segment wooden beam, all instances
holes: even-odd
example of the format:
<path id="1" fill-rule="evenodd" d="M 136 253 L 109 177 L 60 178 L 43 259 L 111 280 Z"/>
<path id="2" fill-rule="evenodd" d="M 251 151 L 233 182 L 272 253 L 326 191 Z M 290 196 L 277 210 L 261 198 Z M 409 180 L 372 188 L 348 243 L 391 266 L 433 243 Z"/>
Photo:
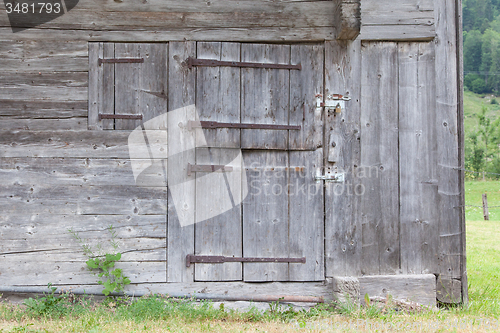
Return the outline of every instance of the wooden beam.
<path id="1" fill-rule="evenodd" d="M 352 40 L 356 39 L 360 32 L 361 26 L 361 0 L 339 0 L 336 5 L 334 9 L 334 21 L 337 26 L 336 39 L 343 40 Z"/>

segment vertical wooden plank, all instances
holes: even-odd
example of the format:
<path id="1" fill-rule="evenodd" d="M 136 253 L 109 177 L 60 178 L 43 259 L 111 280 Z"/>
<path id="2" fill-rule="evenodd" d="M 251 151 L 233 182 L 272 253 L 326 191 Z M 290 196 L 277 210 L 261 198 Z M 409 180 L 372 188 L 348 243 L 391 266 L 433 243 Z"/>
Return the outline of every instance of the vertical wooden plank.
<path id="1" fill-rule="evenodd" d="M 242 256 L 242 230 L 241 193 L 231 193 L 230 182 L 240 181 L 232 186 L 241 191 L 241 167 L 225 174 L 217 173 L 197 173 L 196 198 L 196 221 L 203 221 L 196 224 L 195 229 L 195 253 L 201 255 Z M 213 121 L 235 123 L 240 123 L 240 69 L 229 67 L 197 67 L 196 102 L 199 119 L 203 121 Z M 227 165 L 240 154 L 240 130 L 234 129 L 220 128 L 203 130 L 207 144 L 211 149 L 197 149 L 196 158 L 197 164 L 204 165 Z M 242 263 L 225 263 L 223 264 L 195 264 L 195 280 L 200 281 L 233 281 L 242 279 Z M 197 46 L 197 58 L 202 59 L 211 59 L 227 61 L 240 61 L 240 43 L 217 43 L 199 42 Z M 213 211 L 224 212 L 214 217 Z M 235 204 L 233 208 L 229 210 L 228 204 Z M 223 147 L 234 147 L 238 149 L 227 149 Z"/>
<path id="2" fill-rule="evenodd" d="M 233 123 L 240 123 L 240 69 L 233 67 L 197 67 L 197 100 L 196 104 L 199 117 L 201 121 L 211 121 Z M 237 43 L 199 42 L 197 48 L 197 57 L 200 59 L 209 59 L 227 61 L 239 61 L 241 44 Z M 205 136 L 208 146 L 215 147 L 240 148 L 240 129 L 218 128 L 220 129 L 204 129 Z"/>
<path id="3" fill-rule="evenodd" d="M 455 0 L 440 0 L 435 2 L 436 26 L 436 83 L 436 93 L 437 97 L 436 116 L 438 151 L 438 168 L 440 220 L 439 232 L 440 236 L 439 253 L 439 274 L 444 278 L 462 278 L 463 235 L 466 231 L 463 222 L 463 210 L 459 208 L 464 194 L 460 184 L 461 171 L 457 170 L 460 166 L 459 143 L 458 133 L 460 120 L 458 86 L 459 79 L 457 74 L 459 67 L 457 51 L 458 51 L 458 40 L 457 13 L 460 9 Z"/>
<path id="4" fill-rule="evenodd" d="M 249 184 L 249 195 L 243 203 L 243 256 L 248 257 L 289 257 L 289 207 L 287 186 L 288 182 L 288 173 L 286 169 L 289 165 L 287 152 L 277 151 L 248 151 L 244 153 L 244 162 L 250 169 L 247 173 Z M 244 263 L 244 281 L 252 282 L 275 281 L 289 281 L 288 263 Z"/>
<path id="5" fill-rule="evenodd" d="M 324 263 L 324 193 L 323 182 L 315 180 L 316 170 L 321 169 L 323 165 L 323 150 L 319 149 L 315 151 L 293 151 L 289 153 L 290 164 L 288 192 L 289 198 L 289 257 L 306 257 L 306 264 L 289 263 L 289 281 L 321 281 L 325 280 Z M 304 167 L 304 171 L 298 171 L 295 167 Z"/>
<path id="6" fill-rule="evenodd" d="M 187 268 L 185 263 L 186 255 L 194 253 L 195 191 L 195 181 L 185 181 L 179 189 L 180 193 L 176 194 L 177 198 L 172 198 L 172 190 L 169 191 L 168 206 L 168 237 L 167 282 L 194 282 L 193 267 Z M 196 57 L 196 42 L 173 42 L 169 43 L 168 62 L 169 79 L 168 84 L 168 104 L 170 112 L 184 112 L 184 119 L 194 118 L 194 108 L 186 108 L 195 103 L 195 69 L 187 69 L 184 62 L 188 57 Z M 195 149 L 185 151 L 185 138 L 190 135 L 186 132 L 187 128 L 181 122 L 181 127 L 169 114 L 168 121 L 168 128 L 169 156 L 177 155 L 180 157 L 169 161 L 167 174 L 170 183 L 180 172 L 187 175 L 187 163 L 195 164 Z M 180 218 L 184 221 L 192 221 L 192 224 L 181 227 Z"/>
<path id="7" fill-rule="evenodd" d="M 115 69 L 115 114 L 143 114 L 142 110 L 140 109 L 139 96 L 142 63 L 118 63 L 114 65 Z M 141 44 L 137 43 L 115 43 L 115 58 L 139 58 L 141 53 Z M 140 124 L 140 120 L 131 120 L 115 119 L 115 130 L 121 130 L 134 129 Z"/>
<path id="8" fill-rule="evenodd" d="M 168 47 L 168 43 L 142 43 L 139 50 L 140 58 L 144 58 L 144 63 L 140 65 L 139 80 L 139 85 L 140 89 L 138 93 L 139 99 L 139 108 L 137 112 L 143 115 L 143 123 L 163 114 L 167 113 L 168 105 L 168 74 L 167 67 Z M 153 122 L 153 127 L 147 129 L 164 129 L 164 124 Z M 134 122 L 137 126 L 139 122 Z"/>
<path id="9" fill-rule="evenodd" d="M 89 89 L 88 112 L 88 129 L 91 130 L 98 129 L 101 127 L 98 120 L 99 106 L 99 92 L 102 88 L 99 84 L 101 83 L 100 76 L 100 69 L 98 65 L 98 60 L 102 55 L 102 43 L 98 43 L 91 42 L 89 45 Z"/>
<path id="10" fill-rule="evenodd" d="M 289 125 L 289 70 L 281 69 L 242 68 L 241 72 L 242 78 L 242 104 L 241 123 Z M 249 129 L 241 131 L 241 148 L 266 149 L 288 149 L 288 130 L 267 130 Z M 245 62 L 290 64 L 290 45 L 242 44 L 241 58 Z"/>
<path id="11" fill-rule="evenodd" d="M 399 271 L 399 182 L 398 139 L 398 55 L 396 43 L 386 42 L 362 43 L 362 71 L 361 98 L 362 102 L 361 119 L 361 167 L 368 170 L 366 176 L 360 181 L 365 191 L 361 201 L 362 235 L 362 274 L 370 275 L 377 274 L 393 274 Z"/>
<path id="12" fill-rule="evenodd" d="M 362 177 L 364 170 L 360 163 L 360 153 L 361 73 L 361 43 L 358 39 L 354 41 L 333 41 L 325 43 L 325 95 L 334 94 L 348 95 L 353 99 L 346 103 L 345 109 L 339 114 L 335 113 L 325 113 L 325 153 L 326 167 L 332 172 L 343 172 L 345 176 L 345 183 L 341 184 L 326 183 L 325 195 L 325 244 L 326 276 L 359 276 L 361 272 L 362 237 L 361 216 L 359 204 L 365 194 L 360 179 L 357 175 L 358 171 Z"/>
<path id="13" fill-rule="evenodd" d="M 439 234 L 439 209 L 436 204 L 437 198 L 437 145 L 435 129 L 435 109 L 436 99 L 435 92 L 434 43 L 399 43 L 399 131 L 400 207 L 401 267 L 404 274 L 434 273 L 436 269 L 436 254 L 438 250 Z"/>
<path id="14" fill-rule="evenodd" d="M 242 172 L 241 159 L 241 151 L 237 149 L 203 148 L 197 148 L 196 153 L 196 160 L 198 165 L 222 165 L 233 166 L 233 170 L 228 172 L 198 172 L 196 176 L 196 218 L 197 222 L 195 228 L 195 251 L 196 255 L 242 256 L 241 192 L 242 188 L 241 179 Z M 195 264 L 195 281 L 234 281 L 242 279 L 242 263 L 209 264 Z M 234 163 L 230 162 L 236 159 Z"/>
<path id="15" fill-rule="evenodd" d="M 301 130 L 289 130 L 289 136 L 290 144 L 289 149 L 296 150 L 314 150 L 322 146 L 323 138 L 323 130 L 322 113 L 318 112 L 315 95 L 319 94 L 323 94 L 324 82 L 324 44 L 317 44 L 313 45 L 291 45 L 291 63 L 296 64 L 300 63 L 302 67 L 301 71 L 295 70 L 290 71 L 290 125 L 301 125 Z"/>
<path id="16" fill-rule="evenodd" d="M 115 114 L 115 66 L 112 64 L 102 64 L 99 68 L 99 88 L 99 113 L 108 114 Z M 100 48 L 102 45 L 102 58 L 115 58 L 115 43 L 100 43 Z M 114 121 L 108 119 L 106 120 L 102 120 L 99 124 L 100 128 L 105 129 L 114 129 Z"/>

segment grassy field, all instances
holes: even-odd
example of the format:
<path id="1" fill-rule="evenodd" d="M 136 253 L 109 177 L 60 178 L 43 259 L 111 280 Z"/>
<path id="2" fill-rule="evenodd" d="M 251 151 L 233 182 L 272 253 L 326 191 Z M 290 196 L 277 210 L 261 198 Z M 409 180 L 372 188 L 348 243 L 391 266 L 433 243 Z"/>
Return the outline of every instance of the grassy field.
<path id="1" fill-rule="evenodd" d="M 271 304 L 268 311 L 251 310 L 241 313 L 213 306 L 209 303 L 199 303 L 174 301 L 163 297 L 152 297 L 135 300 L 111 300 L 101 303 L 93 303 L 83 300 L 78 301 L 49 295 L 44 299 L 28 301 L 28 306 L 15 306 L 0 304 L 0 333 L 15 332 L 375 332 L 500 332 L 500 209 L 490 209 L 492 221 L 482 221 L 482 210 L 467 206 L 467 249 L 470 307 L 443 308 L 410 313 L 399 310 L 392 306 L 382 308 L 375 305 L 359 308 L 354 306 L 332 307 L 322 306 L 307 312 L 293 312 L 285 306 Z M 466 205 L 481 205 L 481 193 L 488 193 L 490 205 L 500 205 L 500 182 L 466 182 Z"/>
<path id="2" fill-rule="evenodd" d="M 500 104 L 491 104 L 493 96 L 489 95 L 484 96 L 475 94 L 467 90 L 464 94 L 464 125 L 465 133 L 471 133 L 474 128 L 478 126 L 478 120 L 476 116 L 481 110 L 483 105 L 487 107 L 487 114 L 492 120 L 500 116 Z M 500 103 L 500 97 L 494 98 Z"/>

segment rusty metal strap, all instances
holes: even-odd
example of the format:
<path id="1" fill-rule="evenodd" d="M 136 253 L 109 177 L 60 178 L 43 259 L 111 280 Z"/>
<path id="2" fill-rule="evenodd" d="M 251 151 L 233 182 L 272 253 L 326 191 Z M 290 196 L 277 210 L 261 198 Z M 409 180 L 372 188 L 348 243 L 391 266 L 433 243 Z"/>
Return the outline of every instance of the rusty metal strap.
<path id="1" fill-rule="evenodd" d="M 238 262 L 261 263 L 301 263 L 306 264 L 306 257 L 298 258 L 271 258 L 239 257 L 212 256 L 192 255 L 186 255 L 186 266 L 189 267 L 193 263 L 204 263 L 215 264 L 229 262 Z"/>
<path id="2" fill-rule="evenodd" d="M 141 114 L 137 115 L 133 115 L 115 114 L 99 114 L 98 118 L 100 119 L 98 120 L 107 119 L 118 119 L 137 120 L 141 120 L 143 119 L 143 115 Z"/>
<path id="3" fill-rule="evenodd" d="M 256 124 L 234 123 L 225 123 L 209 121 L 188 121 L 188 130 L 192 130 L 194 128 L 202 128 L 209 129 L 226 128 L 249 129 L 281 130 L 300 130 L 302 126 L 286 125 L 262 124 Z"/>
<path id="4" fill-rule="evenodd" d="M 222 61 L 207 59 L 198 59 L 190 57 L 185 61 L 189 69 L 196 66 L 207 67 L 213 67 L 224 66 L 229 67 L 252 68 L 277 69 L 302 70 L 301 64 L 294 65 L 286 64 L 278 64 L 262 63 L 244 62 Z"/>
<path id="5" fill-rule="evenodd" d="M 98 63 L 98 64 L 100 67 L 102 63 L 115 63 L 113 64 L 120 63 L 144 63 L 144 58 L 113 58 L 105 59 L 99 58 Z"/>
<path id="6" fill-rule="evenodd" d="M 192 173 L 197 172 L 229 172 L 233 171 L 233 167 L 229 166 L 221 165 L 193 165 L 189 163 L 188 164 L 188 169 L 187 167 L 188 175 L 190 177 Z"/>

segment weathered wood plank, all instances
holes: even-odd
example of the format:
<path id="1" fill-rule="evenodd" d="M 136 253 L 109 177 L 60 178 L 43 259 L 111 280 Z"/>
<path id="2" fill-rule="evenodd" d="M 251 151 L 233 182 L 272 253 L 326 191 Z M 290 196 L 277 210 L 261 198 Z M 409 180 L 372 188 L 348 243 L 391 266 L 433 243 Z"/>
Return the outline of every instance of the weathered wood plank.
<path id="1" fill-rule="evenodd" d="M 460 279 L 446 278 L 439 276 L 437 280 L 437 300 L 441 302 L 449 304 L 453 304 L 462 303 L 462 283 Z"/>
<path id="2" fill-rule="evenodd" d="M 389 42 L 379 43 L 362 43 L 362 69 L 361 94 L 362 105 L 361 116 L 361 166 L 370 170 L 378 170 L 375 175 L 371 173 L 360 181 L 365 191 L 361 199 L 360 207 L 362 228 L 362 273 L 367 275 L 380 274 L 393 274 L 399 271 L 399 188 L 398 135 L 398 81 L 397 44 Z"/>
<path id="3" fill-rule="evenodd" d="M 101 66 L 114 66 L 115 75 L 114 79 L 114 98 L 115 114 L 142 114 L 145 112 L 140 109 L 139 97 L 140 83 L 140 72 L 142 64 L 138 63 L 128 63 L 122 64 L 119 63 L 115 64 L 104 64 Z M 137 43 L 115 43 L 115 58 L 140 58 L 140 52 L 141 44 Z M 119 130 L 131 130 L 140 125 L 140 120 L 133 120 L 115 119 L 114 124 L 114 129 Z"/>
<path id="4" fill-rule="evenodd" d="M 197 67 L 197 100 L 196 105 L 199 117 L 201 121 L 214 121 L 228 123 L 240 123 L 240 104 L 241 76 L 239 68 L 231 67 Z M 226 61 L 240 61 L 241 45 L 238 43 L 209 43 L 199 42 L 197 48 L 197 59 L 210 59 Z M 240 129 L 235 129 L 221 128 L 219 129 L 203 129 L 208 146 L 213 147 L 240 148 Z"/>
<path id="5" fill-rule="evenodd" d="M 194 241 L 195 205 L 195 185 L 194 176 L 187 177 L 187 163 L 196 164 L 194 148 L 195 131 L 189 132 L 187 128 L 187 120 L 195 118 L 195 103 L 196 69 L 186 69 L 184 62 L 187 58 L 196 56 L 196 42 L 173 42 L 169 44 L 168 59 L 168 70 L 169 74 L 168 87 L 168 107 L 169 111 L 168 120 L 168 153 L 170 157 L 177 154 L 182 157 L 177 159 L 175 163 L 168 163 L 168 179 L 177 179 L 183 182 L 176 187 L 175 193 L 172 185 L 169 192 L 168 220 L 168 235 L 167 282 L 194 282 L 194 267 L 187 268 L 185 263 L 186 255 L 194 253 L 195 247 Z M 179 128 L 179 123 L 184 126 Z"/>
<path id="6" fill-rule="evenodd" d="M 241 123 L 255 123 L 285 125 L 289 125 L 290 89 L 290 70 L 277 69 L 242 68 L 241 72 L 242 78 Z M 256 149 L 288 149 L 288 130 L 272 130 L 246 129 L 241 131 L 241 147 Z M 290 45 L 242 44 L 242 61 L 247 62 L 290 64 Z"/>
<path id="7" fill-rule="evenodd" d="M 289 263 L 289 281 L 321 281 L 325 280 L 324 261 L 324 238 L 324 191 L 322 182 L 317 182 L 315 178 L 317 170 L 323 167 L 323 149 L 316 150 L 304 152 L 298 151 L 289 153 L 290 166 L 304 166 L 304 171 L 297 172 L 292 168 L 289 172 L 288 194 L 289 198 L 289 256 L 295 258 L 306 257 L 306 263 Z"/>
<path id="8" fill-rule="evenodd" d="M 359 37 L 360 40 L 373 41 L 383 41 L 387 40 L 396 41 L 432 41 L 436 36 L 435 27 L 427 25 L 400 25 L 402 26 L 394 25 L 363 25 Z"/>
<path id="9" fill-rule="evenodd" d="M 363 176 L 359 173 L 365 171 L 360 163 L 360 152 L 361 148 L 360 137 L 361 89 L 361 42 L 357 40 L 352 42 L 344 41 L 327 42 L 325 46 L 326 50 L 326 64 L 337 64 L 325 67 L 325 95 L 334 94 L 349 95 L 352 99 L 340 114 L 332 113 L 326 113 L 325 128 L 326 152 L 327 168 L 332 172 L 345 172 L 345 184 L 326 184 L 325 199 L 325 246 L 326 276 L 361 276 L 362 233 L 360 203 L 364 195 L 358 176 Z"/>
<path id="10" fill-rule="evenodd" d="M 85 30 L 121 30 L 148 29 L 161 30 L 185 28 L 241 28 L 264 27 L 333 27 L 336 23 L 332 14 L 334 6 L 333 1 L 314 1 L 292 2 L 284 4 L 278 4 L 268 1 L 241 2 L 229 0 L 225 2 L 219 1 L 210 6 L 211 10 L 207 11 L 206 3 L 198 2 L 198 7 L 203 6 L 197 12 L 186 3 L 183 10 L 174 12 L 167 8 L 161 9 L 148 3 L 140 9 L 133 11 L 129 8 L 125 11 L 114 8 L 108 11 L 103 10 L 102 6 L 91 9 L 84 9 L 78 6 L 66 14 L 52 21 L 44 23 L 39 27 L 50 28 Z M 0 27 L 10 27 L 7 15 L 1 15 L 0 20 Z M 150 10 L 144 9 L 150 6 Z"/>
<path id="11" fill-rule="evenodd" d="M 197 173 L 196 194 L 196 221 L 203 221 L 196 224 L 195 229 L 195 254 L 204 255 L 242 256 L 242 214 L 241 207 L 242 171 L 240 167 L 224 174 L 218 173 Z M 240 123 L 240 69 L 228 67 L 198 67 L 197 72 L 197 109 L 200 120 L 234 123 Z M 239 149 L 220 149 L 224 147 L 231 147 L 240 148 L 240 131 L 236 129 L 203 129 L 208 147 L 216 147 L 212 149 L 196 149 L 196 163 L 202 165 L 227 165 L 240 153 Z M 195 281 L 229 281 L 242 280 L 242 263 L 225 263 L 223 264 L 195 264 Z M 240 61 L 240 43 L 207 43 L 199 42 L 197 46 L 197 58 L 202 59 L 211 59 L 227 61 Z M 236 188 L 241 193 L 232 193 L 230 185 Z"/>
<path id="12" fill-rule="evenodd" d="M 0 87 L 7 87 L 23 85 L 48 87 L 52 86 L 65 87 L 88 87 L 88 75 L 86 72 L 68 71 L 64 72 L 59 72 L 2 72 L 0 75 Z"/>
<path id="13" fill-rule="evenodd" d="M 435 1 L 436 13 L 436 31 L 437 35 L 436 52 L 436 82 L 446 82 L 446 84 L 436 84 L 437 101 L 436 114 L 436 126 L 438 146 L 438 166 L 440 221 L 439 232 L 440 236 L 438 260 L 438 270 L 442 279 L 461 279 L 465 271 L 462 271 L 463 251 L 463 235 L 465 231 L 463 209 L 458 208 L 463 200 L 464 192 L 460 185 L 463 174 L 457 170 L 460 166 L 461 161 L 458 131 L 461 122 L 458 84 L 459 80 L 457 73 L 459 68 L 458 41 L 457 13 L 458 9 L 456 1 L 446 0 Z"/>
<path id="14" fill-rule="evenodd" d="M 70 30 L 35 28 L 16 33 L 16 40 L 23 41 L 36 40 L 42 42 L 58 40 L 89 41 L 130 42 L 141 42 L 146 40 L 149 42 L 162 42 L 191 40 L 206 41 L 260 42 L 293 42 L 316 41 L 332 40 L 334 31 L 331 27 L 298 28 L 294 29 L 287 27 L 271 27 L 267 28 L 254 28 L 250 29 L 232 28 L 199 28 L 179 29 L 163 31 L 143 31 L 133 30 L 127 31 L 87 30 Z M 12 37 L 12 29 L 10 28 L 0 28 L 0 41 L 11 41 Z M 83 71 L 88 67 L 87 58 L 85 58 L 80 65 Z M 52 64 L 45 64 L 46 67 L 51 68 Z M 68 66 L 64 65 L 64 71 L 67 71 Z M 43 68 L 41 64 L 35 68 Z"/>
<path id="15" fill-rule="evenodd" d="M 0 59 L 0 66 L 4 72 L 60 72 L 66 72 L 70 71 L 75 72 L 88 72 L 88 44 L 83 40 L 78 41 L 73 38 L 60 39 L 53 35 L 50 43 L 35 38 L 26 40 L 12 39 L 12 31 L 9 27 L 10 31 L 10 39 L 5 32 L 0 52 L 3 56 Z M 7 19 L 7 15 L 2 15 L 3 20 Z"/>
<path id="16" fill-rule="evenodd" d="M 289 257 L 289 201 L 287 188 L 289 176 L 284 170 L 289 164 L 288 153 L 279 151 L 248 151 L 243 154 L 245 165 L 260 168 L 274 168 L 275 171 L 250 170 L 247 174 L 250 182 L 250 192 L 243 204 L 243 256 L 248 257 Z M 251 282 L 274 281 L 289 281 L 288 263 L 244 263 L 244 281 Z"/>
<path id="17" fill-rule="evenodd" d="M 112 185 L 119 186 L 136 186 L 132 166 L 133 163 L 149 163 L 150 159 L 138 160 L 121 159 L 63 158 L 0 158 L 0 183 L 6 186 L 15 185 L 26 185 L 33 184 L 49 186 L 71 186 L 69 185 L 98 186 Z M 161 173 L 161 177 L 155 177 L 150 183 L 140 182 L 140 186 L 149 187 L 167 187 L 166 180 L 159 181 L 163 176 L 163 169 L 156 172 Z"/>
<path id="18" fill-rule="evenodd" d="M 102 93 L 102 81 L 101 77 L 102 73 L 102 67 L 97 66 L 99 58 L 103 58 L 103 50 L 102 43 L 89 43 L 89 66 L 88 79 L 89 83 L 88 94 L 88 129 L 97 129 L 101 127 L 99 123 L 99 119 L 98 115 L 100 111 L 101 105 L 100 100 L 100 96 Z"/>
<path id="19" fill-rule="evenodd" d="M 27 130 L 40 131 L 53 129 L 54 130 L 85 130 L 87 127 L 87 118 L 77 118 L 55 119 L 13 119 L 9 117 L 0 117 L 0 130 Z"/>
<path id="20" fill-rule="evenodd" d="M 301 130 L 289 130 L 289 148 L 295 150 L 314 150 L 322 146 L 323 140 L 323 126 L 322 115 L 316 107 L 316 102 L 315 95 L 323 93 L 324 87 L 324 45 L 291 45 L 291 64 L 296 64 L 300 63 L 303 68 L 299 71 L 294 70 L 290 71 L 290 90 L 289 125 L 301 125 Z"/>
<path id="21" fill-rule="evenodd" d="M 26 185 L 15 184 L 11 186 L 3 186 L 0 190 L 0 207 L 4 214 L 35 214 L 39 213 L 97 215 L 123 215 L 127 214 L 146 215 L 158 215 L 165 214 L 167 210 L 167 188 L 156 187 L 148 188 L 129 186 L 46 186 L 34 184 Z"/>
<path id="22" fill-rule="evenodd" d="M 40 100 L 36 101 L 30 100 L 19 100 L 5 99 L 0 101 L 0 116 L 13 118 L 14 119 L 59 119 L 70 118 L 87 117 L 87 112 L 88 108 L 87 101 L 52 101 Z"/>
<path id="23" fill-rule="evenodd" d="M 438 199 L 437 162 L 437 149 L 438 144 L 434 125 L 436 103 L 435 88 L 435 66 L 434 45 L 430 43 L 399 43 L 399 137 L 400 211 L 401 267 L 404 274 L 433 273 L 437 271 L 437 257 L 439 238 L 439 208 L 436 204 Z"/>
<path id="24" fill-rule="evenodd" d="M 364 305 L 364 298 L 367 293 L 371 297 L 378 297 L 385 298 L 391 294 L 392 299 L 415 302 L 427 306 L 436 307 L 436 277 L 432 274 L 425 275 L 400 275 L 378 276 L 367 276 L 359 277 L 360 289 L 360 302 Z"/>
<path id="25" fill-rule="evenodd" d="M 120 246 L 119 251 L 129 254 L 122 260 L 129 261 L 166 261 L 166 216 L 140 216 L 134 215 L 116 216 L 60 215 L 26 215 L 4 216 L 0 217 L 0 235 L 3 241 L 0 245 L 0 253 L 4 255 L 11 254 L 37 252 L 65 253 L 68 261 L 84 259 L 81 244 L 75 241 L 68 231 L 71 227 L 87 243 L 94 247 L 101 242 L 105 250 L 112 249 L 109 245 L 110 235 L 106 228 L 112 225 L 117 235 L 117 240 Z M 135 254 L 140 251 L 139 257 Z"/>

